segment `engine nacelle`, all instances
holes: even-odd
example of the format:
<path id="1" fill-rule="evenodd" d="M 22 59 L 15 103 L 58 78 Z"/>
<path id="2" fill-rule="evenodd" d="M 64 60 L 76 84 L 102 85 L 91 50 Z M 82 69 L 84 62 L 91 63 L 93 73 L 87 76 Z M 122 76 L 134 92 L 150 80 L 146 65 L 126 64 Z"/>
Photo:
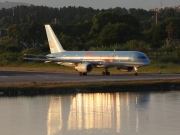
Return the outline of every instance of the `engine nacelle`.
<path id="1" fill-rule="evenodd" d="M 88 63 L 81 63 L 83 64 L 79 64 L 79 65 L 75 67 L 76 70 L 80 72 L 85 73 L 91 72 L 93 68 L 92 64 Z"/>
<path id="2" fill-rule="evenodd" d="M 133 67 L 132 67 L 121 66 L 116 68 L 119 70 L 125 72 L 131 72 L 133 69 Z"/>

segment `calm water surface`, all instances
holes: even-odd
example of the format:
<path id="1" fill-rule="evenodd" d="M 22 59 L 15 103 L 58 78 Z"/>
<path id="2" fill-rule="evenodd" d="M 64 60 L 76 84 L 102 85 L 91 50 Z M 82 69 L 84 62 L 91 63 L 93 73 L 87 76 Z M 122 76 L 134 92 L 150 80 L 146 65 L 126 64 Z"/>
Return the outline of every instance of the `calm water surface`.
<path id="1" fill-rule="evenodd" d="M 26 97 L 0 97 L 0 134 L 5 135 L 83 135 L 87 134 L 98 135 L 164 135 L 180 135 L 180 91 L 170 91 L 172 92 L 148 93 L 103 93 L 83 94 L 61 95 Z"/>

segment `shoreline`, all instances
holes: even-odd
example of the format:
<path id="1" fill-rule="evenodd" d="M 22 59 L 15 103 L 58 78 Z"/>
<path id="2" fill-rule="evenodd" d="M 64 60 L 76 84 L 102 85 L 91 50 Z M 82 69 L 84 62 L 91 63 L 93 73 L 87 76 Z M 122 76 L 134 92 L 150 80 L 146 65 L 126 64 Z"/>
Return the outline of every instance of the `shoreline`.
<path id="1" fill-rule="evenodd" d="M 33 82 L 29 83 L 9 84 L 0 84 L 0 96 L 30 96 L 43 95 L 56 94 L 85 93 L 97 93 L 118 92 L 148 92 L 155 91 L 153 92 L 168 91 L 179 91 L 180 89 L 180 79 L 170 79 L 166 80 L 138 80 L 130 81 L 126 82 L 124 81 L 106 82 L 108 81 L 100 82 L 78 82 L 80 83 L 75 82 L 71 82 L 53 83 L 39 83 Z"/>

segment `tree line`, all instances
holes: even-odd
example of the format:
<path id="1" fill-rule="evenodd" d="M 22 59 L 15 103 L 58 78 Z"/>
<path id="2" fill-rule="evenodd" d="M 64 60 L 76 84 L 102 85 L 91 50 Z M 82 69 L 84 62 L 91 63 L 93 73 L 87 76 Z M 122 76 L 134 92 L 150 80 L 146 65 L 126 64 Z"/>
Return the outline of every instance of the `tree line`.
<path id="1" fill-rule="evenodd" d="M 98 10 L 92 8 L 76 7 L 53 8 L 41 6 L 32 6 L 19 6 L 8 9 L 2 8 L 0 11 L 0 28 L 1 32 L 0 37 L 0 52 L 4 59 L 7 58 L 9 53 L 22 55 L 22 53 L 48 53 L 49 49 L 45 31 L 44 24 L 51 24 L 52 27 L 63 46 L 67 50 L 135 50 L 142 51 L 154 56 L 162 52 L 172 53 L 178 57 L 180 52 L 178 47 L 180 40 L 180 12 L 174 9 L 165 9 L 159 10 L 157 15 L 155 11 L 149 11 L 142 9 L 127 9 L 118 7 L 114 8 Z M 7 30 L 7 34 L 3 34 L 3 30 Z M 157 22 L 155 21 L 157 16 Z"/>

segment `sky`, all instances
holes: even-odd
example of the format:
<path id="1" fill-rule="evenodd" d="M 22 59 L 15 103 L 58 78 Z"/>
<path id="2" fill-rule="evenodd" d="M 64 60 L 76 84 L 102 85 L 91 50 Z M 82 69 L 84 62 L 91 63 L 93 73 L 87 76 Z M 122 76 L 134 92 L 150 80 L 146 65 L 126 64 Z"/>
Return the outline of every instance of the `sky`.
<path id="1" fill-rule="evenodd" d="M 161 1 L 162 1 L 162 7 L 180 6 L 180 0 L 5 0 L 0 0 L 0 2 L 6 2 L 4 1 L 15 2 L 22 2 L 31 4 L 39 6 L 44 5 L 42 6 L 55 7 L 59 8 L 62 7 L 66 6 L 71 6 L 80 7 L 78 6 L 87 7 L 91 7 L 95 9 L 105 9 L 119 7 L 128 9 L 131 8 L 140 8 L 148 10 L 154 8 L 161 8 Z"/>

